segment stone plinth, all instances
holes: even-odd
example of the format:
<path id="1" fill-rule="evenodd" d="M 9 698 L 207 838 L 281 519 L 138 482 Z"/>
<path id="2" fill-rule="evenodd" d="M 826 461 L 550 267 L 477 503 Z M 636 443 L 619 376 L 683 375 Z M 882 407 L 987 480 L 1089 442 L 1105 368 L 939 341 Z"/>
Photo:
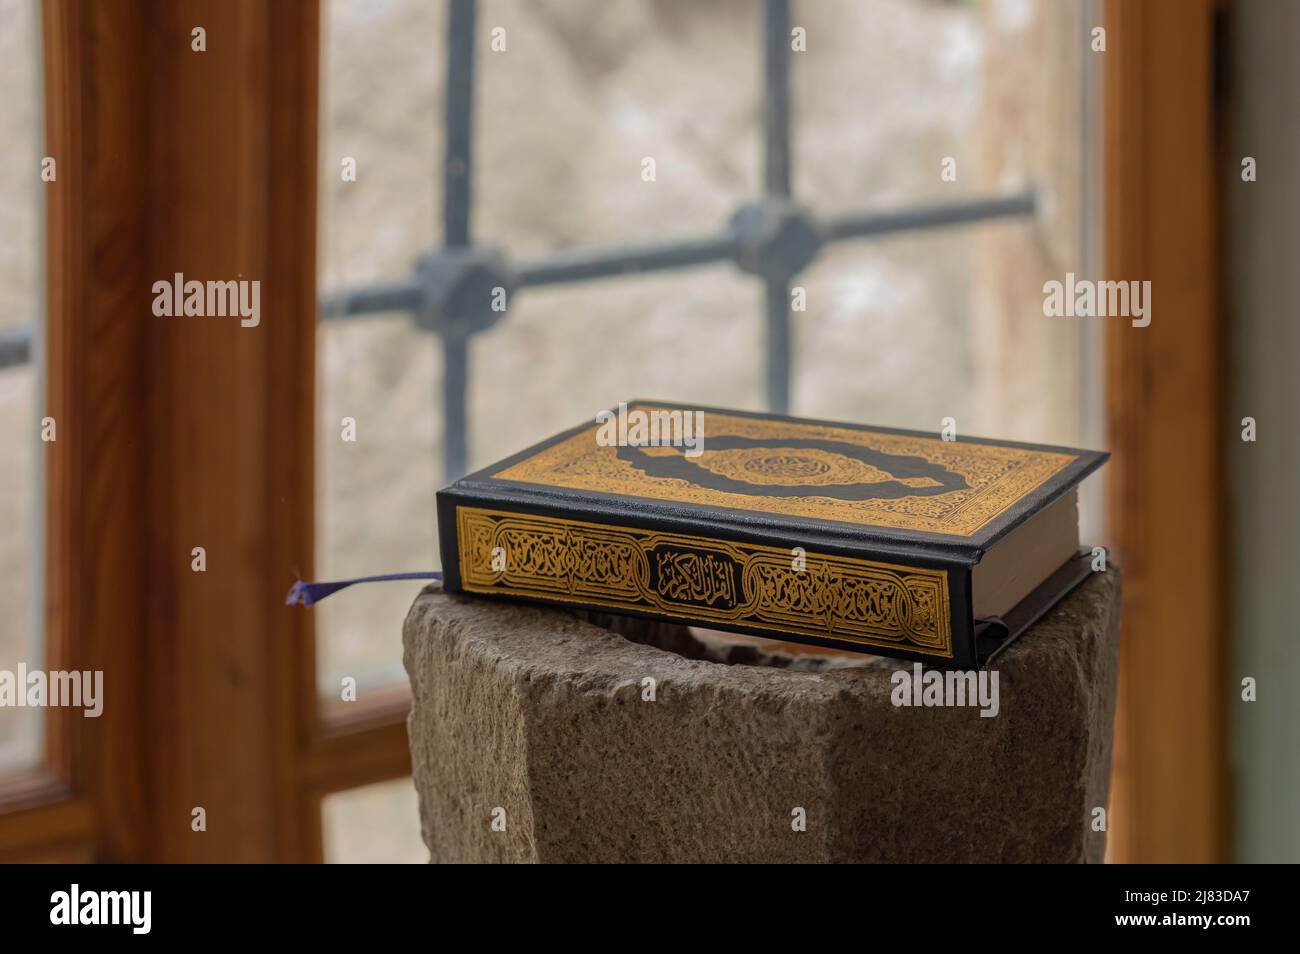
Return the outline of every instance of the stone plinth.
<path id="1" fill-rule="evenodd" d="M 450 596 L 431 586 L 417 597 L 404 626 L 405 662 L 414 694 L 410 739 L 425 842 L 437 862 L 920 862 L 925 861 L 1094 862 L 1102 860 L 1106 834 L 1094 830 L 1095 809 L 1107 806 L 1118 645 L 1119 577 L 1113 568 L 1086 581 L 998 659 L 999 714 L 982 718 L 977 707 L 898 707 L 891 676 L 911 663 L 879 658 L 795 656 L 743 647 L 721 648 L 681 627 Z"/>

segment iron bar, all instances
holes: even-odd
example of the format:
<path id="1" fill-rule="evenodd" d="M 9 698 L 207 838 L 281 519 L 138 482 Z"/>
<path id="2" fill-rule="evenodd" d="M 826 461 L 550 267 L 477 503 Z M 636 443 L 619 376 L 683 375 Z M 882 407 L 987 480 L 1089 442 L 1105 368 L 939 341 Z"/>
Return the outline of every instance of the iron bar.
<path id="1" fill-rule="evenodd" d="M 470 244 L 474 55 L 476 8 L 475 0 L 451 0 L 448 13 L 448 60 L 445 96 L 445 141 L 443 207 L 443 238 L 445 247 L 462 247 Z M 457 479 L 468 470 L 468 420 L 466 407 L 468 384 L 468 339 L 461 334 L 443 334 L 444 471 L 448 481 Z"/>
<path id="2" fill-rule="evenodd" d="M 790 284 L 787 279 L 768 277 L 765 281 L 765 300 L 767 312 L 766 333 L 766 392 L 769 409 L 778 413 L 787 413 L 790 406 L 790 357 L 791 353 Z"/>
<path id="3" fill-rule="evenodd" d="M 445 97 L 445 148 L 443 174 L 443 238 L 445 246 L 468 246 L 470 239 L 471 167 L 474 65 L 474 37 L 476 14 L 476 0 L 450 0 L 448 16 L 448 58 Z"/>
<path id="4" fill-rule="evenodd" d="M 10 328 L 0 329 L 0 369 L 29 363 L 32 359 L 32 348 L 34 329 L 33 325 L 27 325 Z"/>
<path id="5" fill-rule="evenodd" d="M 789 81 L 791 44 L 790 13 L 789 0 L 766 0 L 764 15 L 764 192 L 770 198 L 787 198 L 791 189 L 790 149 L 791 126 Z M 788 412 L 792 360 L 789 291 L 789 276 L 765 275 L 766 351 L 766 390 L 768 409 L 780 413 Z"/>
<path id="6" fill-rule="evenodd" d="M 337 319 L 389 312 L 415 312 L 422 306 L 423 292 L 419 283 L 409 278 L 397 281 L 366 286 L 330 294 L 323 297 L 320 306 L 320 317 L 325 320 Z"/>
<path id="7" fill-rule="evenodd" d="M 659 244 L 605 248 L 574 249 L 555 253 L 520 263 L 514 271 L 520 286 L 537 286 L 581 281 L 702 265 L 730 260 L 735 256 L 736 242 L 729 232 L 716 237 Z"/>
<path id="8" fill-rule="evenodd" d="M 1033 214 L 1035 210 L 1035 194 L 1031 191 L 1009 196 L 947 202 L 911 207 L 891 212 L 876 212 L 834 217 L 825 223 L 828 239 L 839 239 L 873 237 L 906 231 L 930 229 Z"/>
<path id="9" fill-rule="evenodd" d="M 531 287 L 574 282 L 710 264 L 733 259 L 736 247 L 734 236 L 728 231 L 717 236 L 666 243 L 603 248 L 582 248 L 560 251 L 520 262 L 514 269 L 521 286 Z M 881 236 L 913 230 L 928 230 L 1032 214 L 1036 206 L 1033 191 L 1006 196 L 949 202 L 884 212 L 869 212 L 833 217 L 822 224 L 828 241 Z M 406 279 L 338 292 L 323 297 L 321 315 L 327 320 L 381 312 L 418 310 L 423 300 L 419 282 Z M 0 334 L 0 366 L 10 346 Z"/>
<path id="10" fill-rule="evenodd" d="M 789 0 L 766 0 L 764 15 L 764 192 L 770 196 L 786 197 L 790 195 L 790 133 L 791 129 L 789 83 L 791 44 L 790 9 Z"/>

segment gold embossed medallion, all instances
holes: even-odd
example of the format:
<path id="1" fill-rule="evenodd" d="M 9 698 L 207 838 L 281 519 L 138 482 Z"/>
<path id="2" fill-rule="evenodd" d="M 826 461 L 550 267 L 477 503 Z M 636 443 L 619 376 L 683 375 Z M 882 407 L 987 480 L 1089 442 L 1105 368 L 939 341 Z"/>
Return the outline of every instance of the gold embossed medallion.
<path id="1" fill-rule="evenodd" d="M 703 452 L 693 459 L 676 447 L 603 446 L 596 441 L 596 424 L 492 474 L 495 479 L 683 503 L 748 510 L 963 537 L 973 535 L 1029 495 L 1076 459 L 1076 455 L 1013 445 L 967 442 L 793 420 L 744 416 L 714 411 L 706 412 Z M 668 409 L 641 405 L 649 413 Z"/>

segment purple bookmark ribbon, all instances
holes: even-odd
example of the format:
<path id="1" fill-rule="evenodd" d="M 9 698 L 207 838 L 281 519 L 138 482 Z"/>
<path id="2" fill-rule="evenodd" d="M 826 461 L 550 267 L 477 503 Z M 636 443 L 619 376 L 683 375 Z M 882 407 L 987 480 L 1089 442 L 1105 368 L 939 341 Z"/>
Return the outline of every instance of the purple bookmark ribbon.
<path id="1" fill-rule="evenodd" d="M 340 590 L 356 584 L 363 583 L 429 579 L 440 580 L 444 577 L 439 570 L 426 572 L 413 572 L 371 576 L 339 581 L 310 583 L 302 581 L 296 581 L 287 595 L 286 606 L 299 604 L 309 607 Z"/>

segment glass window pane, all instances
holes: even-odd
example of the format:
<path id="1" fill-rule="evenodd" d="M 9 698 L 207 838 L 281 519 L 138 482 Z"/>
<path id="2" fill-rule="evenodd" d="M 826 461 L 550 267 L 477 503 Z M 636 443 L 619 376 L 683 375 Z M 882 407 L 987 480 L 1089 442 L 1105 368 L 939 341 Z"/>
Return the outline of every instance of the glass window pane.
<path id="1" fill-rule="evenodd" d="M 610 281 L 541 288 L 517 296 L 505 321 L 472 345 L 469 407 L 470 469 L 490 464 L 626 398 L 647 397 L 755 409 L 762 408 L 762 294 L 758 284 L 725 264 L 680 273 L 643 275 Z"/>
<path id="2" fill-rule="evenodd" d="M 507 0 L 480 0 L 475 129 L 474 229 L 479 240 L 529 257 L 568 247 L 632 243 L 711 235 L 723 230 L 738 204 L 751 199 L 761 185 L 760 132 L 760 4 L 743 0 L 720 3 L 584 0 L 533 4 Z M 500 32 L 496 51 L 489 46 L 493 29 Z"/>
<path id="3" fill-rule="evenodd" d="M 422 864 L 428 861 L 429 855 L 421 836 L 417 796 L 410 779 L 406 778 L 362 787 L 331 795 L 323 800 L 324 852 L 326 863 L 395 863 Z"/>
<path id="4" fill-rule="evenodd" d="M 43 668 L 42 628 L 38 613 L 40 498 L 41 436 L 41 379 L 30 348 L 18 344 L 30 340 L 42 317 L 43 188 L 51 187 L 42 182 L 38 6 L 31 0 L 0 0 L 0 88 L 5 91 L 5 106 L 0 112 L 0 473 L 4 474 L 0 503 L 0 670 L 16 674 L 20 664 L 29 670 Z M 39 762 L 44 710 L 0 706 L 0 774 Z"/>
<path id="5" fill-rule="evenodd" d="M 935 431 L 951 416 L 959 434 L 1098 445 L 1097 324 L 1044 317 L 1043 282 L 1095 272 L 1088 192 L 1095 160 L 1088 130 L 1087 3 L 1009 0 L 970 3 L 828 0 L 792 5 L 807 48 L 791 54 L 793 185 L 796 199 L 823 219 L 1034 191 L 1038 208 L 1029 216 L 834 242 L 796 279 L 805 307 L 793 314 L 792 412 Z M 719 232 L 735 208 L 756 198 L 762 170 L 762 7 L 751 3 L 696 4 L 666 2 L 523 4 L 483 0 L 476 29 L 473 233 L 513 261 L 571 247 L 664 241 Z M 520 291 L 502 320 L 470 343 L 469 466 L 483 466 L 625 398 L 650 397 L 755 409 L 765 407 L 762 283 L 725 263 L 702 268 Z M 323 167 L 325 291 L 409 275 L 415 258 L 439 243 L 445 8 L 404 0 L 379 5 L 333 0 L 330 15 Z M 441 356 L 438 341 L 392 315 L 329 321 L 322 338 L 320 574 L 325 577 L 436 566 L 433 491 L 442 484 Z M 352 591 L 320 608 L 322 689 L 333 694 L 342 675 L 400 680 L 400 622 L 415 586 Z M 347 155 L 357 158 L 357 181 L 343 182 L 338 165 Z M 339 438 L 344 417 L 356 418 L 356 442 Z M 639 174 L 645 157 L 657 160 L 653 182 Z M 1085 525 L 1098 509 L 1085 497 Z"/>
<path id="6" fill-rule="evenodd" d="M 359 0 L 332 0 L 326 6 L 322 96 L 320 272 L 324 299 L 344 290 L 409 275 L 415 261 L 440 235 L 441 92 L 444 76 L 444 5 L 405 1 L 380 4 Z M 329 579 L 437 566 L 433 492 L 442 473 L 440 394 L 441 364 L 436 341 L 413 325 L 408 314 L 392 314 L 323 321 L 319 341 L 317 577 Z M 338 699 L 342 678 L 355 677 L 361 690 L 404 681 L 400 645 L 401 621 L 419 585 L 392 584 L 354 589 L 317 607 L 318 676 L 321 695 Z"/>

